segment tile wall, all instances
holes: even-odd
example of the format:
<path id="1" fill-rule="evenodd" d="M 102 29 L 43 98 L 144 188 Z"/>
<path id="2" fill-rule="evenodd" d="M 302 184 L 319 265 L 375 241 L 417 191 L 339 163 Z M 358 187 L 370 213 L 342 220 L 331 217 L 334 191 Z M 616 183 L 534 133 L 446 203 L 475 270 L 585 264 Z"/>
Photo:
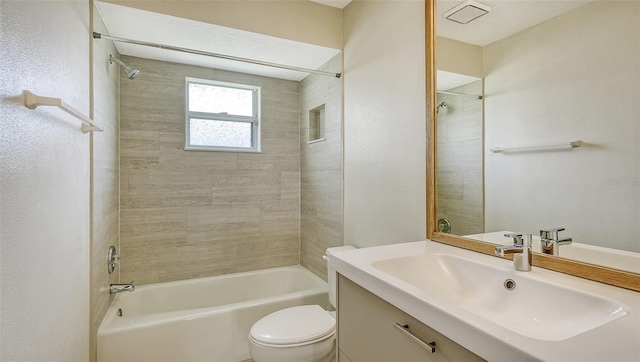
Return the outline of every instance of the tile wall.
<path id="1" fill-rule="evenodd" d="M 451 224 L 451 233 L 458 235 L 464 235 L 480 233 L 484 232 L 483 185 L 483 101 L 479 99 L 442 94 L 438 94 L 437 103 L 446 102 L 447 108 L 440 108 L 437 117 L 438 135 L 437 139 L 438 155 L 438 181 L 437 195 L 438 209 L 438 218 L 447 218 Z M 482 93 L 482 81 L 475 82 L 449 90 L 453 92 L 476 95 Z"/>
<path id="2" fill-rule="evenodd" d="M 300 100 L 301 198 L 301 264 L 305 267 L 326 280 L 326 263 L 321 259 L 328 247 L 343 245 L 342 209 L 342 79 L 318 75 L 310 75 L 300 83 Z M 308 144 L 309 138 L 309 112 L 323 104 L 325 108 L 325 140 Z M 339 73 L 342 66 L 342 55 L 338 54 L 320 69 Z"/>
<path id="3" fill-rule="evenodd" d="M 137 285 L 208 276 L 295 264 L 299 264 L 300 230 L 300 173 L 299 82 L 255 76 L 186 65 L 123 56 L 122 61 L 141 70 L 140 76 L 134 82 L 121 76 L 120 95 L 121 114 L 120 135 L 121 281 L 135 281 Z M 261 86 L 262 92 L 262 154 L 248 153 L 184 151 L 185 95 L 185 76 Z"/>

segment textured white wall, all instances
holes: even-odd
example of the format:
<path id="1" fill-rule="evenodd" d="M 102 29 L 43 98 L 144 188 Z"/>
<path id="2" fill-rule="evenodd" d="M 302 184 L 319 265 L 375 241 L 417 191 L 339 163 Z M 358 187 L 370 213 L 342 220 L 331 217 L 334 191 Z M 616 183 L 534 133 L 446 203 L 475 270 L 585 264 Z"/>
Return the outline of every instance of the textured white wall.
<path id="1" fill-rule="evenodd" d="M 22 105 L 22 91 L 28 89 L 39 95 L 59 97 L 87 115 L 89 110 L 89 39 L 88 35 L 89 3 L 76 1 L 0 1 L 0 48 L 2 52 L 0 64 L 0 157 L 0 237 L 1 259 L 0 360 L 57 361 L 88 361 L 89 352 L 89 135 L 81 133 L 79 121 L 56 108 L 46 107 L 31 111 Z"/>
<path id="2" fill-rule="evenodd" d="M 420 1 L 354 1 L 345 8 L 344 15 L 345 42 L 344 55 L 344 243 L 362 247 L 426 239 L 426 158 L 425 38 L 424 3 Z"/>
<path id="3" fill-rule="evenodd" d="M 640 122 L 640 3 L 636 1 L 595 1 L 508 39 L 484 47 L 486 140 L 485 148 L 560 143 L 581 139 L 588 143 L 582 148 L 567 152 L 540 152 L 508 155 L 485 152 L 486 198 L 486 231 L 509 230 L 537 233 L 540 228 L 558 226 L 566 227 L 567 236 L 572 236 L 574 241 L 636 251 L 640 251 Z"/>

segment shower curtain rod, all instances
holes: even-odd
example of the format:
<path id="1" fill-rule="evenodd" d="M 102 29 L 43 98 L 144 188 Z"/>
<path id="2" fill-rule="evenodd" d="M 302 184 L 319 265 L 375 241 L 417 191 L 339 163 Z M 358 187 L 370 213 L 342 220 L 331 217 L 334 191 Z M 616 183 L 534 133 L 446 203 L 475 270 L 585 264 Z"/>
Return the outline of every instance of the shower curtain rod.
<path id="1" fill-rule="evenodd" d="M 175 51 L 224 59 L 260 65 L 295 71 L 341 78 L 341 73 L 336 73 L 324 71 L 316 70 L 267 62 L 251 59 L 203 51 L 154 43 L 115 37 L 104 35 L 93 31 L 93 39 L 103 39 L 126 43 Z"/>
<path id="2" fill-rule="evenodd" d="M 477 99 L 483 99 L 483 96 L 479 95 L 470 95 L 461 93 L 445 91 L 437 91 L 437 93 L 439 93 L 457 96 L 467 97 Z"/>

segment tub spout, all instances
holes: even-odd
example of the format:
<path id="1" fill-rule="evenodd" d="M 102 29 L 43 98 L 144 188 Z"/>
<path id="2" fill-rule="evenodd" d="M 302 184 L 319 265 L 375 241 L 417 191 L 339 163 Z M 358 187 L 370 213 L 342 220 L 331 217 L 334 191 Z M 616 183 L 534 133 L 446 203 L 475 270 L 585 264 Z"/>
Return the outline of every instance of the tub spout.
<path id="1" fill-rule="evenodd" d="M 135 288 L 133 281 L 127 284 L 110 284 L 109 289 L 110 294 L 120 293 L 125 291 L 132 292 L 136 289 Z"/>

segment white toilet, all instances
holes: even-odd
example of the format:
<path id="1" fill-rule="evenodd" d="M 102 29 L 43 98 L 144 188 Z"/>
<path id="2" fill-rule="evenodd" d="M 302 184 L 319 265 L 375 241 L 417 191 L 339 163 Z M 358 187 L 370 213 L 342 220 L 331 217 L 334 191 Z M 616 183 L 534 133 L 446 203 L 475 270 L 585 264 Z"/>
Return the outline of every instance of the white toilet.
<path id="1" fill-rule="evenodd" d="M 328 312 L 318 305 L 303 305 L 280 310 L 264 317 L 255 323 L 250 330 L 249 341 L 250 354 L 255 362 L 322 362 L 331 361 L 335 355 L 335 331 L 336 327 L 335 312 Z M 329 303 L 335 307 L 336 301 L 336 271 L 327 264 L 329 291 Z M 339 250 L 353 249 L 352 245 L 327 249 L 327 255 Z"/>

